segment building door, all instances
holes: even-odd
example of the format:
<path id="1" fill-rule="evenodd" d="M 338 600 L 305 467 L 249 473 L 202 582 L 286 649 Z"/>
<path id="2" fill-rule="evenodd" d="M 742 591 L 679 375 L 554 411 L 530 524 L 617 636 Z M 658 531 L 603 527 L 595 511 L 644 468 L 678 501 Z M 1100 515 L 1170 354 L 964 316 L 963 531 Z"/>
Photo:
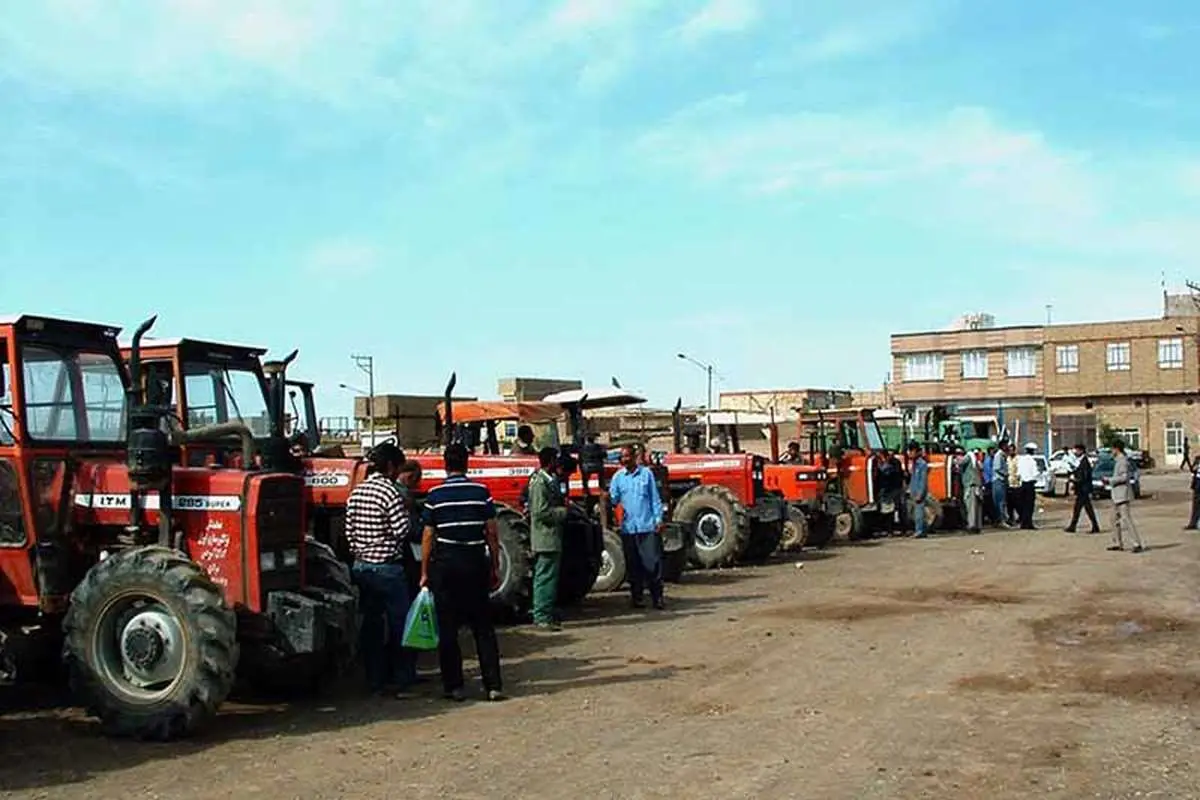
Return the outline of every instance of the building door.
<path id="1" fill-rule="evenodd" d="M 1165 438 L 1164 459 L 1166 467 L 1177 467 L 1183 462 L 1185 433 L 1182 422 L 1167 422 L 1165 426 Z"/>

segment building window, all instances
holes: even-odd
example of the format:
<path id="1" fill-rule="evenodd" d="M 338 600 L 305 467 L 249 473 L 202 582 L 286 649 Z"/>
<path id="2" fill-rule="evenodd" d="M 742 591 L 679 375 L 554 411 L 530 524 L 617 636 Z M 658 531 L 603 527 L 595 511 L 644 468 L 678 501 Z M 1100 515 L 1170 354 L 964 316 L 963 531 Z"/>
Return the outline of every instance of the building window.
<path id="1" fill-rule="evenodd" d="M 1183 342 L 1180 338 L 1158 340 L 1158 366 L 1162 369 L 1182 369 L 1184 357 L 1183 350 Z"/>
<path id="2" fill-rule="evenodd" d="M 1127 428 L 1125 429 L 1117 429 L 1115 432 L 1120 439 L 1124 442 L 1128 450 L 1141 450 L 1140 435 L 1140 428 Z"/>
<path id="3" fill-rule="evenodd" d="M 962 355 L 962 377 L 965 379 L 986 379 L 988 376 L 988 359 L 986 351 L 978 350 L 980 351 L 965 351 Z"/>
<path id="4" fill-rule="evenodd" d="M 1036 367 L 1037 353 L 1036 348 L 1026 347 L 1007 350 L 1007 373 L 1009 377 L 1034 377 L 1036 373 Z"/>
<path id="5" fill-rule="evenodd" d="M 904 380 L 908 382 L 925 381 L 939 381 L 944 379 L 944 357 L 940 352 L 908 355 L 905 360 L 905 375 Z"/>
<path id="6" fill-rule="evenodd" d="M 1079 350 L 1078 345 L 1066 345 L 1056 347 L 1056 369 L 1059 374 L 1077 373 L 1079 370 Z"/>
<path id="7" fill-rule="evenodd" d="M 1107 345 L 1106 354 L 1106 366 L 1108 371 L 1129 371 L 1131 368 L 1131 362 L 1130 345 L 1127 341 L 1123 343 L 1111 343 Z"/>

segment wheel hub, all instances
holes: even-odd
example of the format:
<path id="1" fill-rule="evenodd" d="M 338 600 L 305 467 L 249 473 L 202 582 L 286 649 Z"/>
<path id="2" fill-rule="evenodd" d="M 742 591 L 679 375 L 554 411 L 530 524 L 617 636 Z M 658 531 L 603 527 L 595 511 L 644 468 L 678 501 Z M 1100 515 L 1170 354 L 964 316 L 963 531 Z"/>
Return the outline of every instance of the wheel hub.
<path id="1" fill-rule="evenodd" d="M 614 567 L 614 563 L 612 558 L 606 549 L 601 552 L 599 577 L 608 578 L 612 574 Z"/>
<path id="2" fill-rule="evenodd" d="M 165 650 L 165 644 L 162 638 L 154 629 L 147 626 L 142 626 L 127 631 L 123 643 L 123 652 L 126 659 L 136 668 L 140 670 L 147 670 L 160 660 Z"/>
<path id="3" fill-rule="evenodd" d="M 708 512 L 701 515 L 696 521 L 695 530 L 697 545 L 705 549 L 711 549 L 717 547 L 723 540 L 725 536 L 725 525 L 721 515 L 715 512 Z"/>
<path id="4" fill-rule="evenodd" d="M 179 624 L 164 607 L 150 607 L 136 612 L 122 627 L 118 636 L 121 670 L 132 687 L 147 689 L 170 683 L 178 676 L 184 662 L 184 637 Z"/>

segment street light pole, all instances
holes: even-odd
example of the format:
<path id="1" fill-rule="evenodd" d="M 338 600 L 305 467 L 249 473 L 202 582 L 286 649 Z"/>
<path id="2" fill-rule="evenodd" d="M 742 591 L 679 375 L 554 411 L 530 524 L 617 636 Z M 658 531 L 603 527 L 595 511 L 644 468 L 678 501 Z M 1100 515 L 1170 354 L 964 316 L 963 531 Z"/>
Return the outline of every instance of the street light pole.
<path id="1" fill-rule="evenodd" d="M 712 442 L 711 418 L 713 399 L 713 377 L 714 369 L 712 365 L 703 363 L 683 353 L 677 353 L 677 358 L 684 360 L 700 368 L 705 371 L 707 379 L 707 402 L 705 420 L 705 445 L 708 446 Z"/>
<path id="2" fill-rule="evenodd" d="M 368 376 L 368 395 L 367 400 L 368 430 L 372 448 L 375 443 L 374 385 L 373 357 L 366 355 L 352 355 L 355 365 Z"/>

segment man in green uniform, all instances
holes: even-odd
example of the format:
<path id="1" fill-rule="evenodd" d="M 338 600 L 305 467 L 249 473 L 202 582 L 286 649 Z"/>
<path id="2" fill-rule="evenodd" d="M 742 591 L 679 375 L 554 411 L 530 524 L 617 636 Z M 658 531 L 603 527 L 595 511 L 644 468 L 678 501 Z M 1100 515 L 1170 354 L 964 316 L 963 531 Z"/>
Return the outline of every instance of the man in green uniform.
<path id="1" fill-rule="evenodd" d="M 562 630 L 555 614 L 563 532 L 567 511 L 556 470 L 558 463 L 558 451 L 548 446 L 538 453 L 540 468 L 530 479 L 528 509 L 530 524 L 531 547 L 534 557 L 532 621 L 542 630 Z"/>

